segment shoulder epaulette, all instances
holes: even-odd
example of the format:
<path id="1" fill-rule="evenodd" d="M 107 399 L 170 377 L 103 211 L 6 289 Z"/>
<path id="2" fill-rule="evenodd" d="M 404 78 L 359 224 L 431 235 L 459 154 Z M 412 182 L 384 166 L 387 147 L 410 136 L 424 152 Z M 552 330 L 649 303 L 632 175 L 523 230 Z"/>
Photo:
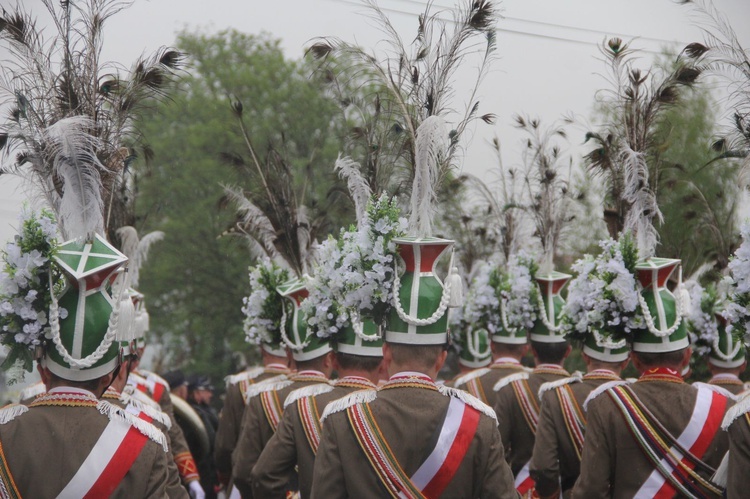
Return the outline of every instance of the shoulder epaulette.
<path id="1" fill-rule="evenodd" d="M 739 397 L 721 386 L 697 381 L 691 384 L 697 388 L 704 388 L 709 390 L 720 394 L 732 400 L 737 400 Z"/>
<path id="2" fill-rule="evenodd" d="M 282 389 L 294 383 L 292 380 L 286 379 L 285 380 L 264 382 L 251 385 L 248 389 L 245 395 L 245 400 L 246 404 L 254 397 L 262 393 Z"/>
<path id="3" fill-rule="evenodd" d="M 124 395 L 129 396 L 131 400 L 136 400 L 144 405 L 147 405 L 155 409 L 161 410 L 161 406 L 155 401 L 145 393 L 139 390 L 131 388 L 129 389 L 132 385 L 128 385 L 122 393 Z"/>
<path id="4" fill-rule="evenodd" d="M 248 380 L 252 380 L 265 373 L 265 368 L 261 366 L 258 366 L 233 375 L 230 375 L 225 378 L 227 388 L 238 383 L 242 381 Z"/>
<path id="5" fill-rule="evenodd" d="M 158 404 L 156 407 L 136 398 L 132 396 L 122 393 L 120 399 L 124 404 L 129 405 L 143 413 L 150 418 L 164 425 L 166 429 L 171 429 L 172 422 L 168 415 L 159 408 Z"/>
<path id="6" fill-rule="evenodd" d="M 343 411 L 356 404 L 369 403 L 376 399 L 378 391 L 375 389 L 367 389 L 353 392 L 339 399 L 333 401 L 328 404 L 320 417 L 321 423 L 330 415 L 334 413 Z"/>
<path id="7" fill-rule="evenodd" d="M 521 380 L 527 380 L 529 377 L 529 372 L 521 372 L 517 373 L 511 374 L 502 378 L 494 385 L 493 390 L 497 392 L 507 385 L 513 382 Z"/>
<path id="8" fill-rule="evenodd" d="M 538 391 L 538 397 L 540 401 L 544 393 L 547 391 L 569 384 L 581 382 L 583 374 L 580 371 L 576 371 L 569 377 L 544 383 L 540 387 Z"/>
<path id="9" fill-rule="evenodd" d="M 10 404 L 0 409 L 0 425 L 5 424 L 13 420 L 17 417 L 27 412 L 30 409 L 26 406 L 21 404 Z"/>
<path id="10" fill-rule="evenodd" d="M 472 380 L 482 376 L 491 371 L 489 368 L 480 368 L 463 375 L 456 379 L 454 383 L 454 387 L 458 388 L 460 386 Z"/>
<path id="11" fill-rule="evenodd" d="M 726 431 L 733 422 L 738 418 L 750 411 L 750 392 L 740 398 L 735 405 L 730 408 L 726 413 L 722 423 L 722 429 Z"/>
<path id="12" fill-rule="evenodd" d="M 289 394 L 283 404 L 284 409 L 291 404 L 297 401 L 298 399 L 310 396 L 315 396 L 332 391 L 335 388 L 329 383 L 320 383 L 316 384 L 310 385 L 291 391 Z"/>
<path id="13" fill-rule="evenodd" d="M 614 380 L 606 382 L 600 385 L 590 392 L 582 405 L 584 411 L 586 411 L 588 406 L 590 402 L 606 391 L 613 387 L 627 384 L 631 384 L 634 380 L 627 379 L 625 380 Z"/>
<path id="14" fill-rule="evenodd" d="M 98 411 L 107 416 L 111 421 L 116 420 L 124 422 L 128 424 L 136 429 L 151 440 L 161 445 L 166 453 L 169 449 L 167 439 L 164 433 L 152 424 L 141 419 L 121 408 L 104 400 L 99 400 L 97 407 Z"/>
<path id="15" fill-rule="evenodd" d="M 46 387 L 43 382 L 39 381 L 21 390 L 20 395 L 20 400 L 23 401 L 27 399 L 30 399 L 38 395 L 46 392 Z"/>
<path id="16" fill-rule="evenodd" d="M 444 386 L 442 387 L 438 387 L 438 391 L 444 395 L 456 398 L 480 412 L 486 415 L 494 420 L 496 425 L 498 424 L 497 417 L 494 409 L 469 393 L 459 389 Z"/>

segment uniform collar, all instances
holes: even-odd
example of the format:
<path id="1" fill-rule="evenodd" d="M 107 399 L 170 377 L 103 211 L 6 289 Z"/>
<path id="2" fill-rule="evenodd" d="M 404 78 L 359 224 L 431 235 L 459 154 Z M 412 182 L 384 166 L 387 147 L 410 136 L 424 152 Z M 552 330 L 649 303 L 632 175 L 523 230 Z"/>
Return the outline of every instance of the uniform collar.
<path id="1" fill-rule="evenodd" d="M 269 364 L 264 366 L 264 370 L 268 372 L 287 372 L 290 370 L 289 369 L 286 365 L 278 363 L 271 363 Z"/>
<path id="2" fill-rule="evenodd" d="M 741 385 L 745 384 L 739 379 L 739 377 L 731 373 L 719 373 L 711 378 L 708 382 L 709 384 L 724 385 Z"/>
<path id="3" fill-rule="evenodd" d="M 592 371 L 585 374 L 582 379 L 586 380 L 595 379 L 604 379 L 613 380 L 622 379 L 617 374 L 610 370 L 606 369 L 596 369 Z"/>
<path id="4" fill-rule="evenodd" d="M 327 376 L 323 373 L 319 371 L 315 370 L 303 370 L 305 371 L 300 371 L 290 376 L 291 381 L 311 381 L 328 382 L 329 380 Z"/>
<path id="5" fill-rule="evenodd" d="M 437 390 L 437 386 L 433 379 L 426 375 L 427 374 L 411 371 L 404 371 L 393 375 L 380 389 L 382 390 L 386 389 L 406 387 L 421 388 Z"/>
<path id="6" fill-rule="evenodd" d="M 335 381 L 335 386 L 345 387 L 364 388 L 368 388 L 375 389 L 378 387 L 369 380 L 363 377 L 357 376 L 345 376 Z"/>
<path id="7" fill-rule="evenodd" d="M 679 371 L 665 367 L 657 367 L 648 369 L 639 377 L 638 382 L 644 382 L 661 381 L 677 383 L 684 383 L 683 379 Z"/>
<path id="8" fill-rule="evenodd" d="M 546 374 L 559 374 L 567 376 L 570 374 L 561 366 L 556 364 L 550 364 L 544 363 L 540 364 L 534 368 L 533 373 Z"/>
<path id="9" fill-rule="evenodd" d="M 48 391 L 49 394 L 75 394 L 87 396 L 96 398 L 94 394 L 87 390 L 79 388 L 74 387 L 62 386 L 57 387 L 53 388 Z"/>
<path id="10" fill-rule="evenodd" d="M 493 361 L 492 365 L 502 364 L 506 364 L 504 365 L 510 364 L 520 366 L 521 364 L 517 359 L 510 357 L 501 357 Z"/>

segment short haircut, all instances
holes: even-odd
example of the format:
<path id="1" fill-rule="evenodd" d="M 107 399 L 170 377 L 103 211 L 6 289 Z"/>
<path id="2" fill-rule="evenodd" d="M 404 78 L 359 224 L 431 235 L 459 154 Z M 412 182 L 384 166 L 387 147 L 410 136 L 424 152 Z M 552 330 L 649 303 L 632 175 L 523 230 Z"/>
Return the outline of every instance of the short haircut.
<path id="1" fill-rule="evenodd" d="M 409 365 L 429 369 L 434 366 L 439 356 L 445 349 L 445 345 L 414 345 L 396 344 L 388 342 L 392 352 L 393 362 L 399 365 Z"/>
<path id="2" fill-rule="evenodd" d="M 310 360 L 302 361 L 296 361 L 297 371 L 310 370 L 323 371 L 325 366 L 324 365 L 324 361 L 327 354 L 325 354 Z"/>
<path id="3" fill-rule="evenodd" d="M 523 354 L 525 349 L 527 345 L 526 343 L 520 344 L 507 344 L 493 341 L 491 347 L 493 352 L 497 355 L 502 356 L 519 357 Z"/>
<path id="4" fill-rule="evenodd" d="M 86 390 L 91 392 L 96 393 L 99 388 L 100 384 L 100 379 L 110 373 L 105 374 L 105 375 L 95 379 L 82 381 L 78 381 L 68 380 L 59 376 L 48 370 L 50 376 L 54 381 L 56 385 L 62 385 L 69 386 Z"/>
<path id="5" fill-rule="evenodd" d="M 346 353 L 338 352 L 337 351 L 336 356 L 338 363 L 342 369 L 359 371 L 372 372 L 376 371 L 380 367 L 382 360 L 382 356 L 364 356 Z"/>
<path id="6" fill-rule="evenodd" d="M 685 350 L 684 348 L 679 350 L 665 353 L 649 352 L 632 352 L 632 356 L 637 357 L 640 362 L 646 367 L 650 368 L 663 366 L 668 367 L 676 367 L 680 365 L 683 360 Z"/>
<path id="7" fill-rule="evenodd" d="M 539 342 L 531 340 L 531 346 L 534 351 L 536 356 L 540 363 L 551 364 L 561 364 L 565 358 L 569 345 L 567 342 L 557 342 L 553 343 Z"/>

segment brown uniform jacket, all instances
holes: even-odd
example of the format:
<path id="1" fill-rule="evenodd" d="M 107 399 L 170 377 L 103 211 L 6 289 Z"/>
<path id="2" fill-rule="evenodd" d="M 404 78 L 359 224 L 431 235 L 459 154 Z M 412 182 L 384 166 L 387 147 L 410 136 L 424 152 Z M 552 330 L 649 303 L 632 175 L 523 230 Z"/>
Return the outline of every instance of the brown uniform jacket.
<path id="1" fill-rule="evenodd" d="M 430 453 L 435 444 L 434 440 L 443 424 L 450 398 L 440 393 L 432 382 L 427 382 L 422 385 L 394 386 L 393 378 L 377 392 L 377 398 L 369 404 L 377 424 L 400 466 L 408 476 L 412 476 Z M 363 499 L 389 497 L 388 493 L 359 444 L 347 416 L 347 410 L 332 413 L 324 419 L 321 444 L 315 461 L 312 494 L 312 498 L 321 499 L 354 498 Z M 503 450 L 495 419 L 485 414 L 480 414 L 479 424 L 473 439 L 454 477 L 442 494 L 445 498 L 517 498 L 509 468 L 502 458 Z M 491 409 L 474 399 L 472 404 L 491 414 Z"/>
<path id="2" fill-rule="evenodd" d="M 267 444 L 253 470 L 253 489 L 254 497 L 273 498 L 284 498 L 286 491 L 286 486 L 292 476 L 296 465 L 298 469 L 299 479 L 299 490 L 302 498 L 310 498 L 316 449 L 309 443 L 296 400 L 299 394 L 292 392 L 285 402 L 286 407 L 277 431 Z M 376 386 L 365 379 L 344 377 L 333 383 L 332 390 L 312 397 L 316 408 L 318 417 L 322 414 L 329 402 L 339 399 L 356 390 L 367 389 L 376 389 Z M 308 389 L 303 388 L 299 391 L 303 393 Z M 311 391 L 317 387 L 311 386 Z"/>
<path id="3" fill-rule="evenodd" d="M 227 384 L 223 407 L 220 414 L 219 423 L 215 439 L 214 456 L 216 468 L 222 482 L 226 485 L 232 470 L 232 462 L 231 458 L 238 440 L 242 418 L 246 404 L 245 394 L 250 386 L 271 379 L 282 380 L 281 376 L 287 375 L 290 371 L 282 365 L 277 366 L 272 366 L 249 369 L 236 375 L 227 377 Z"/>
<path id="4" fill-rule="evenodd" d="M 498 420 L 498 424 L 506 456 L 515 477 L 524 466 L 530 461 L 534 445 L 536 428 L 531 428 L 527 422 L 511 382 L 499 389 L 494 407 Z M 569 373 L 559 366 L 541 365 L 534 369 L 529 375 L 527 380 L 519 382 L 528 384 L 531 402 L 536 404 L 537 415 L 539 407 L 538 391 L 542 384 L 569 377 Z"/>
<path id="5" fill-rule="evenodd" d="M 453 386 L 468 392 L 492 407 L 495 405 L 497 394 L 493 389 L 499 380 L 511 374 L 525 371 L 527 369 L 514 359 L 506 358 L 501 358 L 486 368 L 477 369 L 471 373 L 457 378 Z"/>
<path id="6" fill-rule="evenodd" d="M 529 473 L 535 482 L 535 487 L 540 496 L 545 497 L 553 495 L 556 491 L 561 490 L 566 498 L 568 491 L 572 488 L 580 472 L 580 458 L 577 448 L 568 431 L 559 396 L 560 390 L 566 390 L 565 386 L 547 390 L 542 397 L 540 415 Z M 605 383 L 622 380 L 611 371 L 595 371 L 580 378 L 571 378 L 571 382 L 565 385 L 569 387 L 585 423 L 584 403 L 593 390 Z"/>
<path id="7" fill-rule="evenodd" d="M 583 453 L 580 476 L 573 490 L 573 498 L 595 498 L 602 497 L 633 498 L 655 468 L 639 446 L 623 416 L 609 395 L 605 393 L 599 396 L 588 405 L 586 438 Z M 632 390 L 654 416 L 673 436 L 678 437 L 689 423 L 697 398 L 697 389 L 681 381 L 679 377 L 645 375 L 629 386 Z M 718 431 L 701 460 L 713 468 L 717 468 L 729 445 L 726 432 Z M 734 402 L 727 400 L 727 408 Z"/>
<path id="8" fill-rule="evenodd" d="M 234 452 L 232 473 L 234 484 L 244 498 L 252 498 L 252 482 L 251 473 L 262 451 L 275 432 L 265 413 L 260 392 L 249 392 L 250 399 L 244 413 L 239 438 Z M 283 410 L 283 404 L 289 394 L 295 390 L 313 384 L 328 383 L 328 379 L 323 374 L 316 371 L 302 371 L 289 377 L 287 381 L 281 383 L 282 387 L 274 388 L 279 384 L 275 382 L 258 385 L 259 389 L 273 394 L 273 399 L 279 411 Z"/>
<path id="9" fill-rule="evenodd" d="M 65 395 L 54 393 L 38 397 L 29 407 L 28 411 L 13 418 L 1 417 L 10 420 L 0 426 L 0 443 L 6 462 L 21 497 L 38 499 L 55 498 L 75 475 L 109 423 L 109 418 L 96 408 L 97 399 L 91 394 L 88 402 L 74 401 L 68 402 L 75 405 L 49 405 Z M 148 439 L 135 461 L 110 497 L 117 498 L 166 498 L 167 468 L 167 456 L 161 444 Z M 6 414 L 20 406 L 12 406 L 3 410 Z"/>
<path id="10" fill-rule="evenodd" d="M 744 383 L 738 378 L 730 377 L 714 377 L 707 382 L 712 385 L 718 386 L 725 389 L 731 393 L 736 396 L 739 395 L 745 391 Z"/>
<path id="11" fill-rule="evenodd" d="M 728 414 L 723 426 L 727 429 L 729 437 L 729 458 L 726 494 L 726 498 L 735 498 L 748 497 L 748 476 L 750 476 L 750 414 L 746 408 L 735 407 L 734 414 Z M 740 402 L 738 406 L 747 404 L 747 399 L 744 404 Z"/>

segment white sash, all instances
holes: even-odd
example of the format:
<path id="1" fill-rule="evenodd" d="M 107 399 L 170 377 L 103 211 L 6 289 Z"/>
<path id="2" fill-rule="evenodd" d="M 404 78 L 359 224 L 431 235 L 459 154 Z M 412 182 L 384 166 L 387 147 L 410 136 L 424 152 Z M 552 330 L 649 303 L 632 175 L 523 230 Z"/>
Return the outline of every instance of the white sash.
<path id="1" fill-rule="evenodd" d="M 122 443 L 131 427 L 127 422 L 115 420 L 111 420 L 101 435 L 85 460 L 74 476 L 58 496 L 58 499 L 79 499 L 85 496 L 97 481 Z"/>
<path id="2" fill-rule="evenodd" d="M 465 404 L 457 398 L 451 397 L 445 420 L 439 436 L 436 445 L 431 453 L 411 478 L 412 483 L 422 491 L 430 483 L 443 464 L 452 446 L 461 424 L 465 408 Z"/>

